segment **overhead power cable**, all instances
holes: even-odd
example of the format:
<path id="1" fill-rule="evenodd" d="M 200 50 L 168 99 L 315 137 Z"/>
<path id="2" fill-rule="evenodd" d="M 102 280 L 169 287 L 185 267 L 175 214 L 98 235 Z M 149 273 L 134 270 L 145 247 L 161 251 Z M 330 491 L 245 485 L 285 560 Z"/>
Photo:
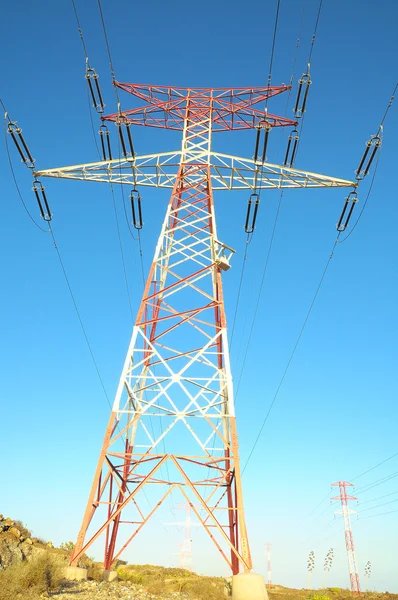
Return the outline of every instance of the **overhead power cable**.
<path id="1" fill-rule="evenodd" d="M 386 515 L 398 512 L 398 508 L 397 510 L 389 511 L 381 513 L 375 514 L 377 515 L 372 515 L 366 516 L 362 518 L 360 518 L 360 520 L 377 517 L 379 516 Z"/>
<path id="2" fill-rule="evenodd" d="M 365 502 L 360 502 L 360 505 L 367 504 L 367 503 L 377 501 L 377 500 L 385 498 L 398 493 L 398 491 L 394 491 L 396 492 L 392 492 L 379 497 L 364 501 Z"/>
<path id="3" fill-rule="evenodd" d="M 373 509 L 379 508 L 383 506 L 389 505 L 389 504 L 398 502 L 398 498 L 394 500 L 390 501 L 374 506 L 361 510 L 359 514 L 361 514 L 370 510 L 375 510 Z"/>
<path id="4" fill-rule="evenodd" d="M 271 252 L 274 240 L 276 228 L 280 212 L 283 195 L 284 190 L 282 189 L 280 194 L 279 201 L 269 244 L 266 257 L 259 289 L 258 293 L 254 312 L 247 342 L 245 352 L 237 386 L 235 397 L 235 402 L 237 402 L 240 386 L 243 374 L 254 329 L 255 322 L 257 315 L 259 307 L 261 295 L 268 267 Z"/>
<path id="5" fill-rule="evenodd" d="M 353 478 L 350 479 L 350 481 L 354 481 L 357 479 L 370 472 L 389 461 L 390 460 L 395 457 L 398 456 L 398 452 L 395 453 L 384 460 L 378 463 L 374 466 L 358 475 Z"/>
<path id="6" fill-rule="evenodd" d="M 355 490 L 355 493 L 360 493 L 362 494 L 367 492 L 368 490 L 383 484 L 384 483 L 391 480 L 398 476 L 398 472 L 396 472 L 392 474 L 375 481 L 367 485 L 361 487 Z"/>
<path id="7" fill-rule="evenodd" d="M 275 50 L 275 46 L 277 33 L 279 14 L 280 6 L 280 0 L 277 1 L 277 6 L 275 19 L 274 26 L 273 38 L 271 50 L 269 70 L 267 86 L 270 87 L 271 84 L 272 72 L 273 63 Z M 266 111 L 267 113 L 268 101 L 268 97 L 267 95 L 266 102 Z"/>
<path id="8" fill-rule="evenodd" d="M 109 41 L 104 17 L 101 4 L 101 0 L 98 0 L 98 4 L 100 15 L 104 36 L 106 44 L 109 61 L 111 76 L 116 98 L 117 104 L 117 109 L 120 113 L 120 103 L 117 86 L 115 84 L 116 80 L 111 53 Z"/>
<path id="9" fill-rule="evenodd" d="M 317 14 L 315 26 L 311 41 L 310 49 L 309 53 L 308 62 L 309 64 L 311 61 L 312 55 L 315 41 L 319 22 L 322 7 L 323 1 L 324 0 L 320 0 Z"/>
<path id="10" fill-rule="evenodd" d="M 50 225 L 50 231 L 56 253 L 67 285 L 75 310 L 79 322 L 90 354 L 100 383 L 109 406 L 112 409 L 106 389 L 96 360 L 80 313 L 72 288 L 57 244 L 53 230 Z"/>
<path id="11" fill-rule="evenodd" d="M 242 471 L 242 475 L 244 473 L 256 447 L 265 425 L 271 412 L 290 366 L 306 326 L 314 305 L 317 298 L 328 269 L 331 261 L 333 257 L 334 251 L 338 242 L 338 238 L 340 234 L 339 233 L 333 245 L 328 259 L 325 266 L 321 277 L 307 313 L 293 348 L 284 371 L 278 385 L 268 410 L 261 425 L 261 426 Z"/>

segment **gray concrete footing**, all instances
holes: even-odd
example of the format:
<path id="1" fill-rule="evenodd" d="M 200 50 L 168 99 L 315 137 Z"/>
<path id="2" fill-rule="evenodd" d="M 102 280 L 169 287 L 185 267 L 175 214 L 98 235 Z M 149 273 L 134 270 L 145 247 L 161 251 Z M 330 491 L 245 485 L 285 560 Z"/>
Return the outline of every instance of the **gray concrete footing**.
<path id="1" fill-rule="evenodd" d="M 103 578 L 103 581 L 111 582 L 116 580 L 118 579 L 118 575 L 117 571 L 111 570 L 104 570 L 102 578 Z"/>
<path id="2" fill-rule="evenodd" d="M 232 576 L 232 600 L 268 600 L 268 596 L 263 576 L 251 572 L 247 572 Z"/>
<path id="3" fill-rule="evenodd" d="M 64 578 L 68 580 L 87 580 L 87 569 L 78 567 L 69 566 L 64 568 Z"/>

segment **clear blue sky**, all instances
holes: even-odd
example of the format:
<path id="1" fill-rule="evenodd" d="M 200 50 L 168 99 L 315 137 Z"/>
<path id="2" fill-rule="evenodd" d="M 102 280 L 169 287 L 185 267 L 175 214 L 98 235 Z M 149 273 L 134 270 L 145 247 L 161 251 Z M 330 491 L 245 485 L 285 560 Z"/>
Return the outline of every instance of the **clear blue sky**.
<path id="1" fill-rule="evenodd" d="M 372 194 L 358 227 L 348 241 L 338 246 L 304 334 L 259 443 L 244 475 L 245 502 L 255 571 L 265 573 L 265 541 L 273 543 L 273 581 L 286 585 L 305 587 L 308 551 L 315 551 L 314 586 L 321 586 L 324 556 L 332 546 L 336 557 L 328 583 L 337 586 L 349 586 L 342 524 L 326 500 L 313 512 L 328 492 L 330 483 L 340 479 L 350 480 L 397 451 L 397 192 L 395 180 L 398 100 L 388 115 L 379 167 Z M 9 171 L 5 146 L 0 145 L 2 219 L 0 226 L 1 325 L 1 412 L 0 511 L 23 520 L 39 535 L 58 543 L 76 537 L 109 411 L 84 340 L 50 238 L 32 225 L 21 206 Z M 121 81 L 190 86 L 244 86 L 266 84 L 276 2 L 181 2 L 112 3 L 103 2 L 116 76 Z M 367 138 L 376 131 L 397 78 L 398 7 L 394 1 L 324 0 L 312 61 L 312 86 L 296 167 L 349 179 L 353 178 Z M 12 118 L 18 120 L 40 169 L 97 160 L 90 126 L 84 76 L 84 59 L 70 2 L 23 1 L 3 6 L 0 34 L 1 56 L 1 96 Z M 248 456 L 261 421 L 271 403 L 336 236 L 335 227 L 346 194 L 345 190 L 286 191 L 237 404 L 242 461 Z M 54 217 L 54 229 L 76 299 L 109 396 L 114 395 L 129 338 L 131 324 L 109 188 L 105 185 L 57 180 L 45 182 Z M 371 508 L 398 499 L 398 476 L 367 491 L 366 485 L 398 472 L 397 456 L 357 480 L 360 520 L 352 520 L 361 577 L 368 559 L 372 564 L 371 588 L 397 592 L 398 513 L 372 517 L 398 508 L 398 502 Z M 279 196 L 271 192 L 263 194 L 258 227 L 249 251 L 232 353 L 235 381 L 239 380 L 244 349 L 252 316 Z M 318 5 L 316 0 L 282 0 L 272 80 L 275 85 L 289 80 L 304 5 L 295 83 L 305 68 Z M 227 317 L 232 324 L 245 242 L 243 227 L 248 193 L 238 192 L 216 195 L 219 238 L 237 248 L 233 267 L 224 277 Z M 95 0 L 76 1 L 91 62 L 100 74 L 108 111 L 115 112 L 105 45 Z M 176 545 L 183 534 L 153 522 L 129 549 L 128 560 L 176 565 Z M 142 233 L 144 265 L 148 270 L 169 194 L 163 191 L 143 191 L 145 227 Z M 138 251 L 125 226 L 118 192 L 118 207 L 134 312 L 138 306 L 142 289 Z M 179 136 L 169 132 L 136 128 L 134 139 L 138 153 L 179 148 Z M 217 136 L 215 149 L 248 157 L 253 154 L 254 134 L 235 132 Z M 222 563 L 194 531 L 194 569 L 204 573 L 225 573 Z M 11 148 L 19 185 L 37 218 L 29 174 Z M 281 161 L 285 142 L 276 134 L 269 155 L 271 163 Z M 362 183 L 354 219 L 359 213 L 371 178 Z M 285 98 L 270 102 L 269 109 L 284 114 Z M 122 107 L 134 106 L 131 96 L 122 95 Z M 168 513 L 161 520 L 174 520 Z"/>

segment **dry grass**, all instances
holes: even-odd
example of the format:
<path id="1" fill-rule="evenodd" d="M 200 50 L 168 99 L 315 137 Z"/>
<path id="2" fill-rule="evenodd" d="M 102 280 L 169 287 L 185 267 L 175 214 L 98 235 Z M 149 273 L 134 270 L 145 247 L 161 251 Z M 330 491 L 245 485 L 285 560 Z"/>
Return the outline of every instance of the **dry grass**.
<path id="1" fill-rule="evenodd" d="M 19 599 L 28 600 L 34 600 L 45 592 L 48 592 L 58 587 L 62 578 L 62 562 L 50 552 L 45 552 L 28 562 L 13 566 L 3 571 L 0 571 L 0 600 L 15 600 Z"/>
<path id="2" fill-rule="evenodd" d="M 224 580 L 221 578 L 199 576 L 185 569 L 167 568 L 149 565 L 125 565 L 117 568 L 120 581 L 126 581 L 143 586 L 149 593 L 161 595 L 173 592 L 187 593 L 192 600 L 224 600 Z"/>

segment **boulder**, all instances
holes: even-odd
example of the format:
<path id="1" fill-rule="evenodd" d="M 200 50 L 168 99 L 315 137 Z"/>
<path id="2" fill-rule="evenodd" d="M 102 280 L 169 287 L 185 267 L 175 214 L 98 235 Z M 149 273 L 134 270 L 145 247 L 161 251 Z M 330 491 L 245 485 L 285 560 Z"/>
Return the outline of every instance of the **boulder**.
<path id="1" fill-rule="evenodd" d="M 9 518 L 7 518 L 2 520 L 1 525 L 3 528 L 4 529 L 10 527 L 12 527 L 14 525 L 14 521 L 13 521 Z"/>
<path id="2" fill-rule="evenodd" d="M 8 532 L 12 534 L 16 538 L 19 540 L 21 537 L 21 533 L 19 529 L 14 526 L 10 526 L 12 527 L 9 527 Z"/>

